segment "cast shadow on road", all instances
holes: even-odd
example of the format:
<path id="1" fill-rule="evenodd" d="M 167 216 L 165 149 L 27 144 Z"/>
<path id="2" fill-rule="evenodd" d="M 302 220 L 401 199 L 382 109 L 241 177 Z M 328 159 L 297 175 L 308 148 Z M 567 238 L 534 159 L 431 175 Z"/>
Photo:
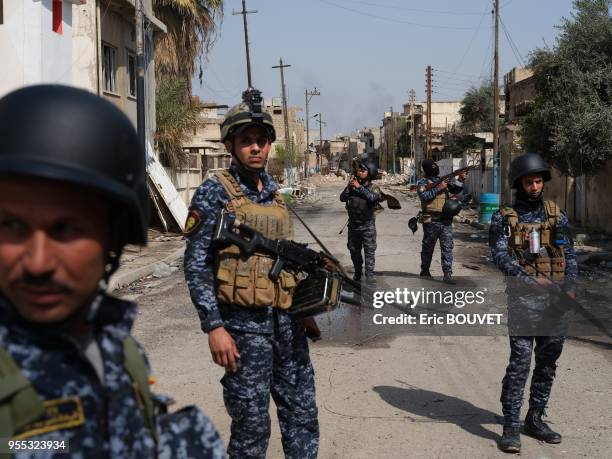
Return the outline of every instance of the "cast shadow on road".
<path id="1" fill-rule="evenodd" d="M 468 402 L 452 396 L 414 387 L 405 388 L 390 386 L 375 386 L 374 390 L 384 401 L 393 406 L 409 413 L 439 422 L 445 422 L 455 424 L 471 434 L 488 440 L 499 441 L 500 435 L 485 428 L 482 424 L 497 424 L 499 418 L 495 413 L 478 407 Z"/>

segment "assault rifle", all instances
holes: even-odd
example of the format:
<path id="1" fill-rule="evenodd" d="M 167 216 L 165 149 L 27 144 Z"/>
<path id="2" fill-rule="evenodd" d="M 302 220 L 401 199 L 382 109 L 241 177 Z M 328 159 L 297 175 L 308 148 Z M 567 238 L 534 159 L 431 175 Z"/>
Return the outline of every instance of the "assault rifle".
<path id="1" fill-rule="evenodd" d="M 233 244 L 238 247 L 242 256 L 250 256 L 256 253 L 262 253 L 272 256 L 275 260 L 268 276 L 272 281 L 277 281 L 283 269 L 307 273 L 307 278 L 299 283 L 293 295 L 293 302 L 288 312 L 293 315 L 303 317 L 311 316 L 334 309 L 340 301 L 353 304 L 360 304 L 358 296 L 355 292 L 351 292 L 341 289 L 345 283 L 353 286 L 358 293 L 361 284 L 346 276 L 342 270 L 339 261 L 329 254 L 318 252 L 307 247 L 307 244 L 283 239 L 269 239 L 253 228 L 234 218 L 224 209 L 221 213 L 214 233 L 213 242 L 220 244 Z"/>
<path id="2" fill-rule="evenodd" d="M 583 317 L 592 325 L 606 336 L 612 339 L 612 334 L 600 318 L 595 315 L 587 309 L 579 302 L 562 289 L 560 285 L 556 283 L 552 278 L 538 269 L 537 265 L 525 260 L 525 264 L 529 266 L 535 270 L 537 274 L 551 282 L 549 286 L 543 288 L 551 297 L 557 300 L 554 306 L 558 312 L 561 307 L 571 308 Z M 531 288 L 537 292 L 541 287 L 532 286 Z"/>
<path id="3" fill-rule="evenodd" d="M 461 168 L 454 171 L 441 177 L 440 178 L 440 182 L 436 183 L 429 183 L 425 186 L 426 190 L 430 190 L 445 181 L 447 181 L 460 174 L 464 172 L 468 172 L 470 170 L 475 168 L 477 166 L 466 166 L 468 167 Z"/>

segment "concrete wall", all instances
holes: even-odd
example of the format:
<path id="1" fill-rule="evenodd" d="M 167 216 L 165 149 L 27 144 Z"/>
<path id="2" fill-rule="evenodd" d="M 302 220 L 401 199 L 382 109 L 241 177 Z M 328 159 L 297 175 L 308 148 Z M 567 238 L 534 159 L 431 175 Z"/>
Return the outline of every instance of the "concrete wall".
<path id="1" fill-rule="evenodd" d="M 22 86 L 43 83 L 51 83 L 72 84 L 72 3 L 62 2 L 62 33 L 57 33 L 52 30 L 52 22 L 53 0 L 4 0 L 4 22 L 0 27 L 0 96 Z"/>
<path id="2" fill-rule="evenodd" d="M 275 158 L 276 145 L 284 146 L 285 142 L 285 138 L 284 117 L 282 111 L 281 98 L 273 98 L 271 102 L 267 102 L 264 110 L 271 115 L 276 133 L 276 140 L 271 151 L 271 158 Z M 304 121 L 296 118 L 296 114 L 302 110 L 300 107 L 290 107 L 288 109 L 288 124 L 290 141 L 292 142 L 297 152 L 301 154 L 305 151 L 306 147 L 305 142 L 305 134 Z M 309 142 L 313 142 L 313 137 L 311 134 Z M 315 139 L 318 139 L 318 131 Z"/>
<path id="3" fill-rule="evenodd" d="M 591 177 L 580 177 L 576 178 L 566 177 L 553 170 L 552 179 L 545 185 L 545 194 L 547 198 L 555 200 L 561 207 L 565 209 L 569 217 L 578 226 L 586 227 L 590 229 L 612 233 L 612 179 L 612 161 L 609 161 L 600 173 Z"/>
<path id="4" fill-rule="evenodd" d="M 100 94 L 100 70 L 98 67 L 99 56 L 101 52 L 100 47 L 100 31 L 98 25 L 100 22 L 99 11 L 94 0 L 82 5 L 75 6 L 73 10 L 73 51 L 72 68 L 73 84 L 78 87 L 89 90 L 97 94 Z"/>
<path id="5" fill-rule="evenodd" d="M 133 23 L 128 21 L 124 16 L 110 9 L 105 13 L 101 23 L 101 34 L 102 44 L 110 45 L 116 49 L 116 62 L 117 66 L 116 75 L 117 89 L 113 92 L 104 89 L 103 83 L 101 86 L 101 92 L 104 97 L 122 109 L 128 116 L 136 127 L 136 98 L 128 95 L 127 58 L 127 52 L 129 51 L 135 54 L 136 46 L 133 34 L 134 29 Z M 102 61 L 102 54 L 100 58 Z"/>

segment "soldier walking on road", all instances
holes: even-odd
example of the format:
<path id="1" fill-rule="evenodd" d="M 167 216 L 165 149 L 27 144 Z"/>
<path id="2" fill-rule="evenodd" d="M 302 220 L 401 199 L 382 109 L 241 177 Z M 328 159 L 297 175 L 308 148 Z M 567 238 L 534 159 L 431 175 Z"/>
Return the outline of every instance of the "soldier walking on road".
<path id="1" fill-rule="evenodd" d="M 354 275 L 353 279 L 357 281 L 361 280 L 365 257 L 365 278 L 370 282 L 374 280 L 375 254 L 377 245 L 376 238 L 375 212 L 383 198 L 381 190 L 371 182 L 377 177 L 377 166 L 372 161 L 358 160 L 355 175 L 351 177 L 350 182 L 340 195 L 340 201 L 345 202 L 348 215 L 348 239 L 347 246 L 350 252 L 354 268 Z"/>
<path id="2" fill-rule="evenodd" d="M 520 452 L 520 410 L 522 405 L 524 388 L 529 374 L 532 349 L 535 353 L 535 366 L 532 377 L 528 411 L 524 425 L 524 433 L 547 443 L 561 443 L 561 435 L 551 429 L 542 419 L 550 394 L 556 371 L 556 361 L 561 355 L 565 336 L 536 336 L 544 333 L 528 331 L 538 323 L 551 327 L 550 319 L 542 318 L 554 308 L 554 298 L 547 294 L 546 289 L 556 282 L 571 298 L 575 297 L 574 284 L 577 278 L 577 264 L 567 217 L 554 202 L 543 198 L 544 183 L 551 178 L 549 168 L 538 154 L 524 154 L 511 163 L 510 182 L 516 190 L 516 198 L 513 207 L 504 208 L 494 214 L 491 221 L 489 237 L 491 254 L 499 269 L 507 275 L 516 277 L 521 284 L 532 287 L 526 295 L 520 288 L 507 288 L 510 341 L 510 358 L 502 384 L 501 400 L 504 417 L 503 435 L 499 444 L 501 451 Z"/>
<path id="3" fill-rule="evenodd" d="M 105 291 L 110 277 L 118 268 L 121 252 L 126 244 L 146 245 L 148 200 L 144 155 L 131 121 L 111 103 L 89 92 L 65 86 L 43 85 L 16 90 L 0 100 L 0 439 L 12 438 L 44 445 L 55 441 L 55 447 L 32 452 L 15 452 L 15 457 L 133 458 L 224 457 L 224 446 L 215 429 L 201 411 L 193 407 L 166 415 L 162 400 L 149 390 L 149 367 L 143 352 L 130 333 L 137 312 L 135 304 L 112 297 Z M 63 441 L 67 451 L 56 449 Z"/>
<path id="4" fill-rule="evenodd" d="M 298 279 L 294 273 L 283 270 L 277 282 L 268 278 L 274 260 L 262 254 L 255 254 L 247 258 L 241 257 L 237 246 L 219 247 L 211 242 L 221 211 L 227 211 L 241 222 L 254 228 L 270 239 L 292 239 L 293 231 L 286 205 L 276 191 L 278 187 L 265 170 L 268 153 L 276 136 L 271 117 L 262 111 L 261 92 L 250 88 L 243 95 L 243 102 L 228 112 L 221 126 L 221 135 L 226 148 L 233 155 L 230 169 L 219 172 L 201 185 L 193 196 L 186 228 L 185 274 L 192 300 L 199 314 L 202 329 L 207 334 L 213 361 L 226 369 L 222 382 L 225 405 L 232 420 L 228 452 L 231 458 L 265 458 L 271 429 L 269 411 L 270 394 L 276 403 L 285 457 L 295 459 L 316 458 L 318 449 L 319 436 L 313 367 L 310 360 L 304 322 L 287 314 Z"/>
<path id="5" fill-rule="evenodd" d="M 463 172 L 458 175 L 458 179 L 453 184 L 440 179 L 438 165 L 431 159 L 424 159 L 421 164 L 425 177 L 417 182 L 417 191 L 422 205 L 421 219 L 424 234 L 422 241 L 420 277 L 431 277 L 430 267 L 436 242 L 439 238 L 440 244 L 442 271 L 444 275 L 443 279 L 447 283 L 454 283 L 452 279 L 452 272 L 453 252 L 452 215 L 448 215 L 445 211 L 445 205 L 449 200 L 450 194 L 460 194 L 463 190 L 463 183 L 467 176 L 467 172 Z"/>

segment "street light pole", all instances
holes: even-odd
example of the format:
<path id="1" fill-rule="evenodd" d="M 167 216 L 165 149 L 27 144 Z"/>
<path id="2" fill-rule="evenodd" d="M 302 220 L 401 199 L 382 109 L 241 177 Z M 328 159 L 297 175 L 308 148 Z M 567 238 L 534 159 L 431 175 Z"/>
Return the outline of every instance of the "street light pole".
<path id="1" fill-rule="evenodd" d="M 309 102 L 312 97 L 316 95 L 320 95 L 320 93 L 315 86 L 315 88 L 313 91 L 305 90 L 305 99 L 306 105 L 305 103 L 306 115 L 306 149 L 304 161 L 304 176 L 307 177 L 308 175 L 308 170 L 309 148 Z"/>

